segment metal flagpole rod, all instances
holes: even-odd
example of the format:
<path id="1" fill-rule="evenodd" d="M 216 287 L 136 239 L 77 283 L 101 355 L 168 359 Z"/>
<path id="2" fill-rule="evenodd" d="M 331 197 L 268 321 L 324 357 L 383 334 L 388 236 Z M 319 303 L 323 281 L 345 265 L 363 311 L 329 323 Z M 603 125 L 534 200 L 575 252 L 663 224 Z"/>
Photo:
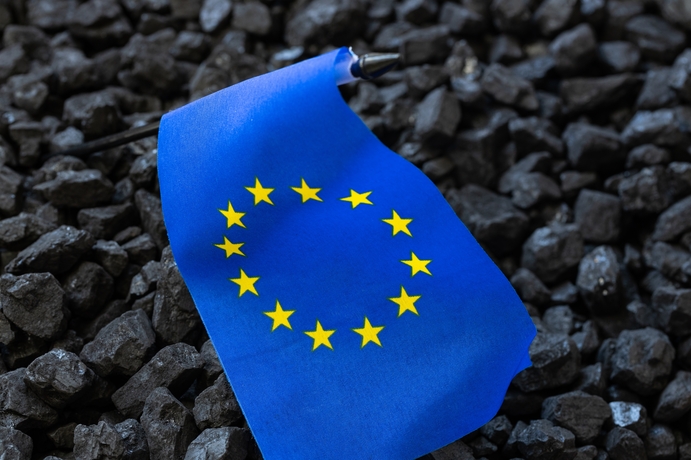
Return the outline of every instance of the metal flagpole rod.
<path id="1" fill-rule="evenodd" d="M 342 84 L 358 80 L 370 80 L 378 77 L 390 71 L 398 64 L 401 56 L 397 53 L 370 53 L 358 57 L 351 48 L 350 52 L 352 58 L 337 76 L 337 84 Z M 157 121 L 152 123 L 90 141 L 62 151 L 49 154 L 45 158 L 61 155 L 84 156 L 96 152 L 126 144 L 137 140 L 156 135 L 161 121 Z M 340 70 L 337 65 L 337 73 Z"/>

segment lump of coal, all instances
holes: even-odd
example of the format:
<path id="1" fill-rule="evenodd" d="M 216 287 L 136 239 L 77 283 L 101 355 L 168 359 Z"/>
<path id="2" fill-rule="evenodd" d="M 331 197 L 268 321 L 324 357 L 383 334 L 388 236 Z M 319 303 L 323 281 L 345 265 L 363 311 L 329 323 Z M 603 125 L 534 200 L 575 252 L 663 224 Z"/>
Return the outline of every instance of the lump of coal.
<path id="1" fill-rule="evenodd" d="M 577 226 L 572 224 L 554 224 L 538 229 L 527 239 L 523 246 L 521 263 L 545 282 L 551 282 L 555 281 L 564 274 L 575 267 L 579 263 L 583 253 L 583 239 Z"/>
<path id="2" fill-rule="evenodd" d="M 558 387 L 572 382 L 578 375 L 581 359 L 577 346 L 569 337 L 557 334 L 547 333 L 538 333 L 530 346 L 529 351 L 532 365 L 521 372 L 514 378 L 513 382 L 521 391 L 529 392 Z"/>
<path id="3" fill-rule="evenodd" d="M 141 423 L 147 438 L 151 460 L 182 459 L 190 444 L 199 434 L 192 415 L 186 407 L 175 398 L 167 388 L 159 387 L 154 390 L 146 400 L 141 419 Z"/>
<path id="4" fill-rule="evenodd" d="M 611 359 L 611 380 L 616 383 L 620 383 L 641 395 L 650 395 L 661 391 L 667 384 L 672 369 L 672 365 L 675 355 L 675 351 L 667 336 L 658 330 L 647 327 L 643 329 L 633 330 L 625 330 L 620 334 L 615 343 L 615 351 Z"/>
<path id="5" fill-rule="evenodd" d="M 603 315 L 617 312 L 623 306 L 622 277 L 621 269 L 615 251 L 609 246 L 600 246 L 584 256 L 579 265 L 578 276 L 576 283 L 586 306 L 595 314 Z"/>
<path id="6" fill-rule="evenodd" d="M 609 406 L 602 398 L 579 391 L 575 391 L 548 398 L 543 402 L 542 417 L 572 432 L 579 443 L 585 444 L 592 443 L 598 435 L 605 422 L 611 417 L 611 410 Z"/>

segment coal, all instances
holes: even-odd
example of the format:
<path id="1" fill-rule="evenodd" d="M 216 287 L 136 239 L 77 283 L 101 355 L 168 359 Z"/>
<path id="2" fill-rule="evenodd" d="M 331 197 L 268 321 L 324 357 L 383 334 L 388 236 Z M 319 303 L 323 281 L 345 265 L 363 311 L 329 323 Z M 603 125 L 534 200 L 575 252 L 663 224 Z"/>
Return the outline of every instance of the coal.
<path id="1" fill-rule="evenodd" d="M 574 212 L 575 222 L 579 225 L 580 231 L 585 241 L 597 243 L 615 242 L 619 238 L 621 217 L 621 202 L 618 197 L 608 194 L 591 190 L 582 190 L 579 194 L 574 207 Z"/>
<path id="2" fill-rule="evenodd" d="M 588 24 L 581 24 L 572 29 L 562 33 L 557 37 L 553 41 L 550 45 L 550 50 L 555 60 L 555 66 L 557 71 L 564 76 L 569 76 L 579 73 L 595 59 L 597 50 L 596 38 L 592 27 Z"/>
<path id="3" fill-rule="evenodd" d="M 670 162 L 670 153 L 665 149 L 649 144 L 645 144 L 632 149 L 627 156 L 626 167 L 631 168 L 650 166 L 661 164 L 666 164 Z"/>
<path id="4" fill-rule="evenodd" d="M 527 458 L 545 460 L 558 457 L 569 458 L 575 454 L 575 435 L 568 430 L 561 427 L 555 426 L 548 420 L 541 419 L 531 421 L 530 425 L 521 432 L 517 438 L 517 446 L 519 451 Z"/>
<path id="5" fill-rule="evenodd" d="M 634 330 L 625 330 L 620 334 L 615 343 L 615 351 L 611 359 L 612 370 L 611 375 L 611 380 L 616 383 L 620 383 L 637 393 L 643 395 L 655 394 L 665 388 L 670 377 L 675 351 L 668 338 L 665 334 L 655 329 L 647 327 L 642 329 Z"/>
<path id="6" fill-rule="evenodd" d="M 667 423 L 675 422 L 685 415 L 691 408 L 691 373 L 684 371 L 679 371 L 673 379 L 662 392 L 652 417 L 657 421 Z"/>
<path id="7" fill-rule="evenodd" d="M 648 429 L 646 420 L 647 414 L 645 407 L 638 403 L 618 401 L 614 401 L 609 403 L 612 413 L 612 423 L 616 426 L 630 430 L 643 438 L 646 434 Z"/>
<path id="8" fill-rule="evenodd" d="M 144 265 L 155 258 L 158 253 L 157 245 L 153 238 L 147 232 L 124 243 L 121 247 L 126 253 L 130 262 Z"/>
<path id="9" fill-rule="evenodd" d="M 548 398 L 543 402 L 542 417 L 572 432 L 579 443 L 588 444 L 595 440 L 604 424 L 611 416 L 611 410 L 609 406 L 601 397 L 590 395 L 580 391 L 576 391 Z"/>
<path id="10" fill-rule="evenodd" d="M 239 460 L 247 458 L 249 440 L 250 436 L 248 430 L 236 427 L 224 427 L 222 428 L 210 428 L 205 430 L 189 445 L 184 460 L 191 460 L 220 459 Z"/>
<path id="11" fill-rule="evenodd" d="M 117 409 L 125 415 L 136 418 L 140 416 L 147 398 L 154 389 L 161 386 L 168 388 L 175 394 L 180 395 L 189 387 L 201 370 L 203 363 L 200 356 L 192 346 L 180 343 L 162 349 L 121 387 L 113 394 L 112 399 Z"/>
<path id="12" fill-rule="evenodd" d="M 598 46 L 597 54 L 600 61 L 611 71 L 615 73 L 629 72 L 635 70 L 640 60 L 640 51 L 634 44 L 623 41 L 614 41 L 612 42 L 605 42 Z"/>
<path id="13" fill-rule="evenodd" d="M 564 150 L 564 146 L 558 134 L 558 131 L 553 123 L 543 118 L 534 117 L 512 119 L 509 123 L 509 128 L 512 138 L 516 145 L 516 150 L 519 155 L 525 155 L 535 152 L 548 152 L 557 156 L 561 156 Z"/>
<path id="14" fill-rule="evenodd" d="M 593 313 L 601 315 L 615 313 L 623 307 L 623 298 L 622 273 L 615 251 L 609 246 L 599 246 L 582 258 L 579 265 L 578 276 L 576 283 L 585 304 Z"/>
<path id="15" fill-rule="evenodd" d="M 92 262 L 83 262 L 67 275 L 64 282 L 64 287 L 70 310 L 77 315 L 88 318 L 93 318 L 103 307 L 110 299 L 113 294 L 114 284 L 113 278 L 100 266 Z"/>
<path id="16" fill-rule="evenodd" d="M 76 459 L 85 460 L 93 460 L 103 458 L 124 458 L 124 446 L 121 438 L 114 426 L 104 421 L 101 421 L 96 425 L 87 426 L 83 425 L 77 425 L 74 431 L 74 453 Z"/>
<path id="17" fill-rule="evenodd" d="M 103 267 L 111 276 L 116 277 L 120 275 L 126 267 L 129 260 L 128 253 L 117 243 L 113 241 L 98 240 L 92 249 L 93 249 L 94 256 L 99 265 Z"/>
<path id="18" fill-rule="evenodd" d="M 549 37 L 553 36 L 575 23 L 579 18 L 580 14 L 580 10 L 578 2 L 574 0 L 549 0 L 541 3 L 536 10 L 533 18 L 537 24 L 542 35 Z"/>
<path id="19" fill-rule="evenodd" d="M 432 144 L 442 144 L 449 141 L 461 119 L 461 110 L 457 100 L 453 94 L 442 87 L 429 93 L 425 98 L 418 106 L 416 112 L 415 132 L 422 139 Z"/>
<path id="20" fill-rule="evenodd" d="M 672 336 L 685 336 L 691 334 L 691 290 L 687 289 L 678 289 L 661 287 L 653 292 L 653 309 L 656 325 L 668 334 Z"/>
<path id="21" fill-rule="evenodd" d="M 235 396 L 225 376 L 223 375 L 216 379 L 214 384 L 200 393 L 195 400 L 193 413 L 196 424 L 202 431 L 208 428 L 217 428 L 237 424 L 242 418 L 242 412 Z"/>
<path id="22" fill-rule="evenodd" d="M 579 170 L 597 170 L 601 168 L 606 168 L 614 164 L 620 163 L 623 159 L 619 136 L 615 131 L 580 122 L 568 124 L 563 134 L 563 139 L 566 146 L 570 163 Z"/>
<path id="23" fill-rule="evenodd" d="M 672 69 L 668 67 L 652 69 L 647 71 L 643 87 L 638 96 L 636 103 L 637 108 L 645 110 L 654 110 L 668 107 L 672 107 L 678 104 L 678 98 L 676 92 L 672 89 L 668 83 L 672 77 Z"/>
<path id="24" fill-rule="evenodd" d="M 33 393 L 25 383 L 26 369 L 21 367 L 4 374 L 0 375 L 0 427 L 9 428 L 15 428 L 21 431 L 45 428 L 56 422 L 58 418 L 58 412 Z"/>
<path id="25" fill-rule="evenodd" d="M 166 460 L 170 459 L 179 460 L 183 459 L 190 443 L 198 436 L 199 432 L 195 425 L 193 416 L 186 407 L 171 394 L 169 390 L 163 387 L 159 387 L 152 391 L 146 401 L 141 419 L 141 423 L 147 438 L 151 460 Z"/>
<path id="26" fill-rule="evenodd" d="M 198 383 L 201 383 L 205 387 L 209 386 L 214 383 L 217 378 L 224 372 L 212 342 L 208 339 L 202 346 L 200 352 L 202 359 L 204 363 L 201 376 L 199 378 Z"/>
<path id="27" fill-rule="evenodd" d="M 523 301 L 539 306 L 545 305 L 550 301 L 551 295 L 549 290 L 536 275 L 529 270 L 524 268 L 519 268 L 511 278 L 511 283 L 518 293 Z"/>
<path id="28" fill-rule="evenodd" d="M 65 101 L 63 117 L 64 121 L 82 131 L 86 138 L 92 138 L 112 133 L 117 130 L 120 120 L 119 108 L 115 99 L 111 93 L 103 91 L 93 93 L 76 95 L 69 98 Z"/>
<path id="29" fill-rule="evenodd" d="M 643 460 L 647 458 L 643 441 L 632 431 L 620 427 L 616 427 L 607 434 L 605 441 L 605 445 L 608 455 L 614 460 Z"/>
<path id="30" fill-rule="evenodd" d="M 77 215 L 77 219 L 81 228 L 87 231 L 96 238 L 105 239 L 111 238 L 118 232 L 125 229 L 134 223 L 135 215 L 135 208 L 129 203 L 125 204 L 102 207 L 81 209 Z"/>
<path id="31" fill-rule="evenodd" d="M 544 282 L 553 282 L 579 264 L 583 251 L 583 240 L 577 226 L 572 224 L 553 224 L 549 226 L 537 229 L 524 243 L 521 264 L 533 272 Z"/>
<path id="32" fill-rule="evenodd" d="M 18 213 L 19 209 L 19 203 L 20 193 L 23 177 L 13 170 L 6 166 L 2 166 L 0 169 L 0 213 L 7 215 L 14 215 Z"/>
<path id="33" fill-rule="evenodd" d="M 596 363 L 591 365 L 583 367 L 581 370 L 574 389 L 579 390 L 592 395 L 601 396 L 605 393 L 605 389 L 607 380 L 602 363 Z"/>
<path id="34" fill-rule="evenodd" d="M 26 369 L 25 382 L 33 392 L 51 406 L 59 409 L 76 401 L 85 394 L 93 382 L 94 378 L 93 373 L 79 358 L 76 354 L 60 349 L 54 349 L 33 361 Z"/>
<path id="35" fill-rule="evenodd" d="M 531 2 L 523 0 L 516 1 L 506 0 L 493 0 L 490 7 L 494 22 L 496 28 L 503 32 L 512 33 L 524 33 L 529 26 L 532 13 L 531 10 Z"/>
<path id="36" fill-rule="evenodd" d="M 484 17 L 471 9 L 452 2 L 444 2 L 439 9 L 439 22 L 447 26 L 452 33 L 467 35 L 477 35 L 485 31 L 486 21 Z"/>
<path id="37" fill-rule="evenodd" d="M 56 225 L 53 223 L 33 214 L 21 213 L 17 216 L 8 218 L 0 221 L 0 246 L 9 250 L 21 250 L 38 239 L 42 235 L 56 229 Z"/>
<path id="38" fill-rule="evenodd" d="M 129 376 L 133 375 L 153 356 L 155 349 L 155 336 L 149 319 L 142 309 L 123 313 L 119 318 L 113 320 L 100 330 L 93 341 L 85 345 L 80 355 L 81 359 L 90 366 L 102 377 L 107 377 L 113 375 L 124 375 Z"/>
<path id="39" fill-rule="evenodd" d="M 207 33 L 212 33 L 216 31 L 227 23 L 231 12 L 233 4 L 228 0 L 207 0 L 203 2 L 199 15 L 200 24 L 203 31 Z"/>
<path id="40" fill-rule="evenodd" d="M 0 450 L 7 459 L 28 460 L 31 458 L 33 450 L 33 442 L 31 438 L 19 430 L 9 427 L 0 427 Z"/>
<path id="41" fill-rule="evenodd" d="M 691 196 L 679 201 L 661 213 L 657 220 L 653 237 L 654 239 L 664 241 L 672 241 L 691 229 Z"/>
<path id="42" fill-rule="evenodd" d="M 570 338 L 559 334 L 545 333 L 538 333 L 536 338 L 532 343 L 529 350 L 532 366 L 522 371 L 514 378 L 513 382 L 521 391 L 529 392 L 558 387 L 572 382 L 577 377 L 581 360 L 580 354 L 576 345 Z"/>
<path id="43" fill-rule="evenodd" d="M 160 199 L 145 190 L 141 189 L 135 193 L 135 203 L 138 210 L 144 231 L 150 234 L 160 251 L 167 246 L 168 240 L 163 218 Z"/>
<path id="44" fill-rule="evenodd" d="M 524 110 L 529 111 L 535 111 L 538 107 L 538 101 L 535 94 L 533 86 L 526 80 L 513 74 L 510 70 L 500 64 L 495 63 L 489 66 L 483 74 L 481 83 L 483 91 L 494 98 L 498 102 Z"/>
<path id="45" fill-rule="evenodd" d="M 684 33 L 680 31 L 662 19 L 658 17 L 650 15 L 641 15 L 633 18 L 627 22 L 625 28 L 628 39 L 634 43 L 640 48 L 642 55 L 654 60 L 671 61 L 682 49 L 686 40 Z"/>
<path id="46" fill-rule="evenodd" d="M 17 276 L 7 274 L 0 276 L 0 302 L 2 306 L 4 316 L 21 330 L 38 338 L 48 340 L 57 339 L 67 328 L 67 322 L 69 317 L 65 293 L 54 276 L 49 273 L 34 273 Z"/>
<path id="47" fill-rule="evenodd" d="M 665 425 L 659 424 L 655 424 L 650 428 L 645 442 L 647 458 L 650 460 L 662 460 L 675 458 L 677 453 L 677 445 L 675 436 L 671 428 Z"/>
<path id="48" fill-rule="evenodd" d="M 666 177 L 664 168 L 660 166 L 643 168 L 640 172 L 622 180 L 618 187 L 623 209 L 627 211 L 645 213 L 657 213 L 664 210 L 671 204 L 672 198 L 671 194 L 666 182 Z"/>

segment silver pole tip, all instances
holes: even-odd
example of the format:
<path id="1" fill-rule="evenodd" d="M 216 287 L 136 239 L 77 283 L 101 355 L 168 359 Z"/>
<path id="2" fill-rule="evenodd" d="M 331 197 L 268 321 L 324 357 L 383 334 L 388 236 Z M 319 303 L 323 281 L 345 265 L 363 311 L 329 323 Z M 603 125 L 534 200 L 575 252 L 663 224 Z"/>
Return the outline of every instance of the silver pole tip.
<path id="1" fill-rule="evenodd" d="M 369 53 L 359 57 L 357 61 L 352 64 L 351 69 L 352 76 L 366 80 L 370 80 L 378 77 L 392 70 L 400 61 L 400 54 L 396 53 Z"/>

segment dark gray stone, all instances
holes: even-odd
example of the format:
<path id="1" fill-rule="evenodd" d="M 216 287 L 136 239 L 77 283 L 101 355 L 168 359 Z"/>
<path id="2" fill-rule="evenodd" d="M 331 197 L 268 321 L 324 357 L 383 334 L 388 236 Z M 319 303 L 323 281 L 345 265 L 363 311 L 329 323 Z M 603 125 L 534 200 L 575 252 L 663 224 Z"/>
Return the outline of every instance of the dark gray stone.
<path id="1" fill-rule="evenodd" d="M 613 401 L 609 403 L 612 413 L 612 420 L 614 425 L 623 428 L 630 430 L 642 437 L 646 436 L 647 430 L 647 412 L 644 406 L 638 403 L 619 401 Z"/>
<path id="2" fill-rule="evenodd" d="M 636 101 L 636 108 L 644 110 L 655 110 L 668 107 L 672 107 L 678 104 L 678 98 L 676 93 L 669 85 L 672 75 L 672 69 L 668 67 L 652 69 L 647 71 L 645 81 Z"/>
<path id="3" fill-rule="evenodd" d="M 205 33 L 211 33 L 215 32 L 220 28 L 227 24 L 229 18 L 232 10 L 233 4 L 230 0 L 205 0 L 202 5 L 199 16 L 199 21 L 201 25 L 202 29 Z"/>
<path id="4" fill-rule="evenodd" d="M 619 198 L 615 196 L 597 191 L 587 190 L 581 190 L 576 201 L 574 208 L 574 213 L 575 221 L 579 226 L 582 235 L 585 241 L 600 243 L 614 242 L 619 238 L 621 215 L 621 202 Z"/>
<path id="5" fill-rule="evenodd" d="M 146 190 L 140 189 L 135 194 L 135 203 L 142 223 L 142 227 L 146 233 L 150 234 L 160 251 L 168 245 L 168 238 L 163 219 L 160 199 Z"/>
<path id="6" fill-rule="evenodd" d="M 542 315 L 542 323 L 550 333 L 569 335 L 573 331 L 574 325 L 574 315 L 572 310 L 567 306 L 556 306 L 548 308 Z"/>
<path id="7" fill-rule="evenodd" d="M 622 273 L 615 251 L 609 246 L 599 246 L 584 256 L 580 262 L 576 284 L 585 303 L 592 313 L 600 315 L 615 313 L 623 307 L 624 296 L 622 282 Z"/>
<path id="8" fill-rule="evenodd" d="M 662 242 L 655 242 L 653 245 L 645 245 L 643 254 L 646 265 L 657 270 L 663 275 L 671 280 L 685 284 L 689 282 L 689 278 L 691 275 L 691 254 L 680 246 L 672 245 Z M 662 282 L 654 288 L 665 286 L 666 283 Z"/>
<path id="9" fill-rule="evenodd" d="M 676 289 L 668 287 L 662 287 L 655 290 L 653 294 L 652 303 L 653 312 L 655 317 L 656 326 L 671 336 L 682 337 L 691 334 L 691 289 Z"/>
<path id="10" fill-rule="evenodd" d="M 592 395 L 579 391 L 575 391 L 548 398 L 543 402 L 542 417 L 572 432 L 579 443 L 586 444 L 591 443 L 595 440 L 604 424 L 612 416 L 610 407 L 601 397 Z"/>
<path id="11" fill-rule="evenodd" d="M 666 209 L 670 204 L 672 200 L 672 194 L 666 180 L 665 169 L 661 166 L 645 167 L 638 173 L 623 179 L 618 186 L 619 194 L 622 201 L 622 206 L 625 211 L 644 213 L 658 213 Z"/>
<path id="12" fill-rule="evenodd" d="M 117 102 L 111 93 L 104 91 L 99 92 L 75 95 L 66 100 L 64 106 L 63 118 L 66 123 L 75 127 L 85 134 L 85 138 L 92 138 L 112 133 L 116 131 L 120 122 L 120 115 Z"/>
<path id="13" fill-rule="evenodd" d="M 643 56 L 653 60 L 659 60 L 668 62 L 675 58 L 678 53 L 683 49 L 686 39 L 684 33 L 680 31 L 667 22 L 657 16 L 649 15 L 640 15 L 633 18 L 626 23 L 626 34 L 628 39 L 637 45 Z"/>
<path id="14" fill-rule="evenodd" d="M 569 337 L 557 334 L 547 333 L 538 333 L 530 346 L 529 352 L 532 365 L 516 375 L 513 382 L 521 391 L 529 392 L 559 387 L 571 383 L 578 375 L 581 359 L 577 346 Z"/>
<path id="15" fill-rule="evenodd" d="M 126 267 L 129 260 L 127 252 L 117 243 L 113 241 L 98 240 L 92 249 L 94 254 L 95 259 L 112 277 L 118 277 Z"/>
<path id="16" fill-rule="evenodd" d="M 365 9 L 359 1 L 341 0 L 313 0 L 285 23 L 285 41 L 292 46 L 303 46 L 310 43 L 321 45 L 328 43 L 345 43 L 349 40 L 358 36 L 362 29 Z"/>
<path id="17" fill-rule="evenodd" d="M 556 156 L 561 156 L 564 150 L 564 146 L 559 136 L 559 132 L 553 123 L 543 118 L 535 117 L 528 117 L 526 118 L 518 118 L 512 119 L 509 123 L 509 129 L 512 138 L 516 146 L 516 150 L 519 156 L 527 155 L 533 152 L 548 152 Z"/>
<path id="18" fill-rule="evenodd" d="M 140 265 L 144 265 L 155 258 L 157 257 L 158 251 L 156 243 L 149 233 L 144 233 L 122 244 L 122 249 L 127 253 L 129 261 Z"/>
<path id="19" fill-rule="evenodd" d="M 666 164 L 670 162 L 670 154 L 667 150 L 651 144 L 645 144 L 632 149 L 627 156 L 626 167 L 627 169 L 650 166 L 661 164 Z"/>
<path id="20" fill-rule="evenodd" d="M 114 289 L 114 283 L 113 279 L 102 267 L 95 263 L 91 262 L 82 262 L 79 266 L 70 272 L 65 279 L 63 284 L 70 309 L 74 314 L 87 318 L 94 318 L 110 299 L 112 297 Z"/>
<path id="21" fill-rule="evenodd" d="M 19 430 L 42 429 L 54 424 L 58 418 L 58 412 L 49 406 L 31 391 L 25 383 L 26 368 L 20 368 L 0 375 L 0 427 L 15 428 Z"/>
<path id="22" fill-rule="evenodd" d="M 553 224 L 538 229 L 527 239 L 523 246 L 521 265 L 533 272 L 542 280 L 547 283 L 555 281 L 579 264 L 583 251 L 583 240 L 577 226 L 572 224 Z"/>
<path id="23" fill-rule="evenodd" d="M 531 18 L 532 14 L 531 9 L 531 2 L 527 0 L 492 0 L 490 8 L 495 27 L 502 32 L 520 34 L 526 31 L 530 25 Z"/>
<path id="24" fill-rule="evenodd" d="M 672 241 L 691 229 L 691 197 L 687 197 L 676 203 L 661 213 L 656 222 L 653 238 L 657 240 L 666 241 Z"/>
<path id="25" fill-rule="evenodd" d="M 650 395 L 659 392 L 667 385 L 675 355 L 675 351 L 668 338 L 664 333 L 652 328 L 643 328 L 645 329 L 623 331 L 616 340 L 615 351 L 611 359 L 611 382 L 619 383 L 642 395 Z"/>
<path id="26" fill-rule="evenodd" d="M 529 270 L 524 268 L 519 268 L 511 278 L 511 283 L 518 293 L 523 301 L 533 304 L 537 306 L 542 306 L 548 304 L 550 300 L 551 294 L 549 290 L 536 275 Z"/>
<path id="27" fill-rule="evenodd" d="M 615 73 L 629 72 L 635 70 L 640 60 L 640 52 L 636 46 L 631 43 L 623 41 L 604 42 L 598 46 L 597 54 L 600 61 L 609 70 Z"/>
<path id="28" fill-rule="evenodd" d="M 185 454 L 190 444 L 199 434 L 192 415 L 186 407 L 175 398 L 167 388 L 159 387 L 152 391 L 146 401 L 141 420 L 142 427 L 146 433 L 151 460 L 181 460 L 185 458 Z"/>
<path id="29" fill-rule="evenodd" d="M 691 408 L 691 373 L 684 371 L 678 371 L 675 377 L 662 392 L 654 412 L 653 417 L 656 421 L 667 423 L 675 422 L 684 416 Z"/>
<path id="30" fill-rule="evenodd" d="M 39 237 L 48 232 L 56 229 L 56 225 L 53 223 L 33 214 L 21 213 L 17 216 L 8 218 L 0 221 L 0 246 L 10 250 L 21 250 L 38 239 Z"/>
<path id="31" fill-rule="evenodd" d="M 80 355 L 81 359 L 95 370 L 101 377 L 108 377 L 114 375 L 123 375 L 130 376 L 134 374 L 153 356 L 155 349 L 155 336 L 149 319 L 143 310 L 136 310 L 126 312 L 100 330 L 93 341 L 85 345 Z"/>
<path id="32" fill-rule="evenodd" d="M 23 176 L 6 166 L 0 166 L 0 213 L 7 215 L 14 215 L 19 212 L 20 198 L 21 197 L 20 192 L 23 180 Z"/>
<path id="33" fill-rule="evenodd" d="M 555 60 L 555 66 L 557 71 L 564 76 L 570 76 L 579 73 L 589 65 L 595 59 L 597 50 L 596 38 L 592 27 L 588 24 L 581 24 L 572 29 L 562 33 L 554 39 L 550 46 L 550 51 Z"/>
<path id="34" fill-rule="evenodd" d="M 522 431 L 517 437 L 517 446 L 519 451 L 527 458 L 538 460 L 545 460 L 561 458 L 572 458 L 575 454 L 575 438 L 573 434 L 566 429 L 555 426 L 548 420 L 541 419 L 531 421 L 529 426 Z"/>
<path id="35" fill-rule="evenodd" d="M 543 36 L 551 37 L 562 31 L 573 24 L 579 19 L 580 13 L 579 2 L 575 0 L 547 0 L 542 2 L 536 10 L 533 18 Z"/>
<path id="36" fill-rule="evenodd" d="M 453 135 L 457 126 L 461 119 L 461 109 L 457 100 L 454 95 L 446 90 L 445 87 L 441 87 L 428 94 L 418 106 L 416 111 L 415 132 L 420 138 L 431 144 L 436 145 L 447 143 Z"/>
<path id="37" fill-rule="evenodd" d="M 76 460 L 117 459 L 122 459 L 126 458 L 123 440 L 113 425 L 105 421 L 101 421 L 96 425 L 85 426 L 81 424 L 77 425 L 74 431 L 74 455 Z"/>
<path id="38" fill-rule="evenodd" d="M 117 409 L 126 416 L 137 418 L 141 415 L 146 399 L 155 388 L 162 386 L 171 390 L 174 394 L 181 395 L 192 383 L 203 367 L 203 362 L 200 356 L 192 346 L 185 344 L 179 343 L 162 349 L 121 387 L 113 394 L 112 399 Z"/>
<path id="39" fill-rule="evenodd" d="M 30 460 L 33 452 L 33 442 L 31 437 L 18 430 L 11 427 L 0 427 L 0 451 L 7 460 Z"/>
<path id="40" fill-rule="evenodd" d="M 130 203 L 94 208 L 81 209 L 77 215 L 77 219 L 81 228 L 91 233 L 95 238 L 106 239 L 110 239 L 118 232 L 128 227 L 133 224 L 136 216 L 134 206 Z"/>
<path id="41" fill-rule="evenodd" d="M 66 307 L 66 298 L 65 293 L 54 276 L 49 273 L 33 273 L 19 276 L 5 274 L 0 277 L 0 302 L 4 316 L 21 330 L 35 337 L 46 340 L 54 340 L 63 334 L 67 328 L 69 313 Z"/>
<path id="42" fill-rule="evenodd" d="M 563 139 L 567 149 L 569 162 L 577 169 L 593 171 L 623 162 L 623 157 L 618 135 L 614 130 L 594 126 L 586 123 L 578 122 L 569 124 L 563 134 Z"/>
<path id="43" fill-rule="evenodd" d="M 482 78 L 481 83 L 483 91 L 499 102 L 520 109 L 528 111 L 534 111 L 538 109 L 538 102 L 532 84 L 526 80 L 513 74 L 510 70 L 500 64 L 495 63 L 490 65 L 485 71 Z"/>
<path id="44" fill-rule="evenodd" d="M 242 428 L 232 427 L 224 427 L 220 428 L 210 428 L 203 431 L 189 446 L 186 454 L 184 460 L 214 460 L 218 459 L 237 460 L 244 460 L 247 456 L 250 438 L 250 434 L 248 430 Z"/>
<path id="45" fill-rule="evenodd" d="M 113 186 L 109 179 L 103 175 L 101 171 L 93 169 L 85 169 L 87 170 L 75 171 L 71 170 L 65 171 L 60 171 L 54 179 L 47 181 L 35 186 L 34 190 L 41 193 L 56 206 L 79 207 L 89 207 L 104 203 L 110 200 L 113 194 Z"/>
<path id="46" fill-rule="evenodd" d="M 202 430 L 227 426 L 238 423 L 242 418 L 242 413 L 237 400 L 225 376 L 221 375 L 214 384 L 200 393 L 195 400 L 194 411 L 194 418 L 198 427 Z"/>
<path id="47" fill-rule="evenodd" d="M 202 346 L 200 352 L 204 365 L 201 376 L 199 378 L 198 382 L 202 384 L 202 388 L 207 387 L 214 383 L 217 378 L 224 372 L 215 349 L 211 340 L 207 340 Z"/>
<path id="48" fill-rule="evenodd" d="M 646 452 L 648 460 L 668 460 L 675 459 L 677 455 L 677 444 L 675 435 L 671 428 L 665 425 L 659 424 L 654 424 L 649 430 L 645 440 Z"/>

